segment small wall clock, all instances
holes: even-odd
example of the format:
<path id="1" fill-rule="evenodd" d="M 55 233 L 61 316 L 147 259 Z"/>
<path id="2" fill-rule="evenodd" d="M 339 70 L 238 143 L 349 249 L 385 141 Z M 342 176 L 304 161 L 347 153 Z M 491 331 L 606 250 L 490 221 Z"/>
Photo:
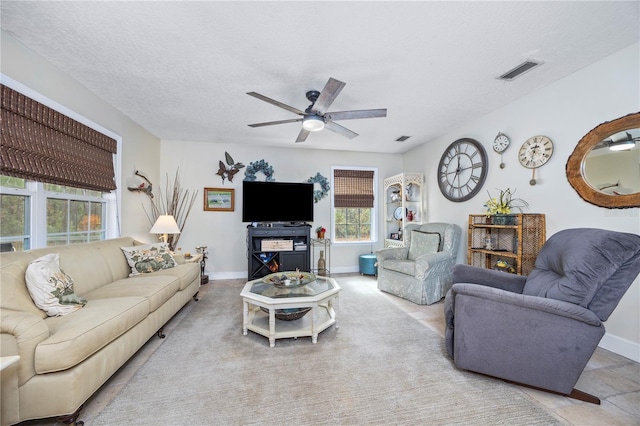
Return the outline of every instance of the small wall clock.
<path id="1" fill-rule="evenodd" d="M 503 169 L 505 166 L 502 155 L 505 150 L 509 147 L 510 141 L 508 137 L 504 133 L 499 132 L 495 138 L 492 144 L 493 149 L 496 153 L 500 154 L 501 158 L 500 168 Z"/>
<path id="2" fill-rule="evenodd" d="M 457 140 L 447 147 L 440 160 L 437 173 L 439 187 L 443 195 L 448 199 L 455 202 L 460 202 L 468 200 L 474 197 L 481 189 L 485 181 L 488 168 L 488 164 L 486 152 L 483 146 L 478 141 L 468 138 L 463 138 Z"/>
<path id="3" fill-rule="evenodd" d="M 529 182 L 531 186 L 536 184 L 535 173 L 535 169 L 547 163 L 553 154 L 554 148 L 553 142 L 547 136 L 538 135 L 527 139 L 520 148 L 518 156 L 520 164 L 524 167 L 532 169 L 532 178 Z"/>

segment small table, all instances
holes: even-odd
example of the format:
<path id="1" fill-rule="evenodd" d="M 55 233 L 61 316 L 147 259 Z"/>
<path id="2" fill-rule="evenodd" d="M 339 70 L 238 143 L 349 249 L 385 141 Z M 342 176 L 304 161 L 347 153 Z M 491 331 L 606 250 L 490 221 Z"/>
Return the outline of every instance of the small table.
<path id="1" fill-rule="evenodd" d="M 334 324 L 338 329 L 337 317 L 339 293 L 341 289 L 333 278 L 317 276 L 315 281 L 301 286 L 288 286 L 278 287 L 259 279 L 247 282 L 240 295 L 243 301 L 243 334 L 247 335 L 249 330 L 269 338 L 270 347 L 274 347 L 276 339 L 312 336 L 312 343 L 317 343 L 318 334 Z M 288 317 L 294 314 L 301 314 L 305 310 L 310 311 L 300 318 L 292 320 L 279 319 L 275 317 Z"/>

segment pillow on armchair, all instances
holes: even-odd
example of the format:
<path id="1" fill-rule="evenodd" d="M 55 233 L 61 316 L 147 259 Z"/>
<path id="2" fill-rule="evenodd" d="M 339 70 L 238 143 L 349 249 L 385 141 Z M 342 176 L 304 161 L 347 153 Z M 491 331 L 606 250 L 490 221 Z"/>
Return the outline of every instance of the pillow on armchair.
<path id="1" fill-rule="evenodd" d="M 410 245 L 408 253 L 408 260 L 414 260 L 419 256 L 438 252 L 440 250 L 441 242 L 441 237 L 439 233 L 431 232 L 411 231 L 410 238 Z"/>

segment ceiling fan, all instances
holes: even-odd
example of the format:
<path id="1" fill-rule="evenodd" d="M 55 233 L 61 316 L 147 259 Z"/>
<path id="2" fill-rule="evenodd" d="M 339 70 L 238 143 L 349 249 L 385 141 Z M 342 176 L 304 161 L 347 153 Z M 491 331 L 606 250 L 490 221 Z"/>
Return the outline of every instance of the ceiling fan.
<path id="1" fill-rule="evenodd" d="M 353 140 L 358 134 L 334 122 L 340 120 L 386 117 L 386 109 L 353 110 L 349 111 L 327 112 L 327 110 L 337 97 L 346 84 L 333 78 L 329 78 L 325 86 L 321 92 L 313 90 L 307 92 L 306 97 L 312 103 L 303 111 L 298 109 L 277 101 L 255 92 L 247 92 L 247 94 L 256 98 L 294 113 L 302 117 L 298 118 L 253 124 L 249 124 L 250 127 L 258 127 L 297 122 L 302 122 L 302 128 L 295 142 L 304 142 L 311 132 L 321 130 L 324 128 Z"/>
<path id="2" fill-rule="evenodd" d="M 640 136 L 635 137 L 628 131 L 624 131 L 626 132 L 621 132 L 601 141 L 592 148 L 594 149 L 609 148 L 610 150 L 617 151 L 628 150 L 634 148 L 636 144 L 640 141 Z"/>

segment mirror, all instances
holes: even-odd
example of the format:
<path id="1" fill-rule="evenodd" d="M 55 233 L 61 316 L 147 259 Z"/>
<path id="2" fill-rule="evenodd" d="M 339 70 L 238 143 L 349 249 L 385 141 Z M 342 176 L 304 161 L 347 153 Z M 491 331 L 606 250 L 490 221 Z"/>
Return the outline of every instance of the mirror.
<path id="1" fill-rule="evenodd" d="M 578 143 L 569 158 L 566 165 L 566 173 L 570 184 L 584 200 L 595 205 L 608 208 L 623 208 L 640 207 L 640 140 L 635 140 L 635 148 L 619 151 L 611 151 L 609 147 L 627 139 L 637 139 L 640 135 L 640 113 L 633 113 L 625 116 L 599 125 L 585 135 Z M 612 162 L 617 165 L 611 167 Z"/>

